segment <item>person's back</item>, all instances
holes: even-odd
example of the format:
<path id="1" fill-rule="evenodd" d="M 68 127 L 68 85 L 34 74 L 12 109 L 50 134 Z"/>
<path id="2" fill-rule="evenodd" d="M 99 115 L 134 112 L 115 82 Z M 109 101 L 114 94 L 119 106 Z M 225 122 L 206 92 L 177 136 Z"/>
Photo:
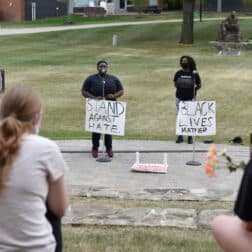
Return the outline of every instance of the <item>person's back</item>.
<path id="1" fill-rule="evenodd" d="M 53 207 L 51 195 L 56 193 L 53 188 L 63 179 L 66 167 L 59 149 L 57 145 L 48 139 L 38 136 L 34 134 L 38 125 L 37 120 L 22 119 L 23 114 L 19 112 L 21 108 L 5 115 L 3 109 L 11 107 L 7 101 L 1 109 L 0 144 L 0 193 L 0 251 L 24 251 L 53 252 L 55 249 L 55 240 L 52 232 L 52 228 L 45 216 L 46 212 L 46 201 L 48 196 L 49 202 L 49 206 L 55 212 L 59 211 L 64 212 L 67 205 L 67 199 L 64 187 L 60 186 L 61 193 L 58 195 L 63 203 L 59 203 L 60 209 Z"/>

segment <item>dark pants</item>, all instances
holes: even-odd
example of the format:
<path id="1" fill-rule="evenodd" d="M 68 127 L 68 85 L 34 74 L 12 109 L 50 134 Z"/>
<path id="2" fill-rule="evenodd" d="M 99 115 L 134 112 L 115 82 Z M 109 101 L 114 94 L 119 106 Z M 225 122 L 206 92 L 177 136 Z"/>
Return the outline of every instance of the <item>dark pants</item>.
<path id="1" fill-rule="evenodd" d="M 98 150 L 99 146 L 100 135 L 102 134 L 98 133 L 92 133 L 92 142 L 93 146 L 92 149 L 94 150 Z M 112 135 L 105 135 L 105 144 L 104 144 L 106 148 L 106 150 L 108 150 L 112 149 Z"/>
<path id="2" fill-rule="evenodd" d="M 56 244 L 55 252 L 62 252 L 62 240 L 61 223 L 61 219 L 57 217 L 49 210 L 48 205 L 47 206 L 47 210 L 46 217 L 51 225 L 52 226 L 53 234 L 55 238 Z"/>

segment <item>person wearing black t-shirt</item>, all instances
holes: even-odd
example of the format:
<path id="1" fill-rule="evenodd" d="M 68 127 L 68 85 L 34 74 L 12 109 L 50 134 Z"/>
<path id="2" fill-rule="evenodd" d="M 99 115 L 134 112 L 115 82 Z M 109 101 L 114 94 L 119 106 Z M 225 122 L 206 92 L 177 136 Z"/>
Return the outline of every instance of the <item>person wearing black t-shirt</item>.
<path id="1" fill-rule="evenodd" d="M 222 215 L 215 217 L 211 224 L 211 228 L 215 238 L 223 250 L 229 252 L 248 252 L 252 251 L 252 158 L 245 168 L 242 180 L 240 186 L 234 209 L 235 216 L 227 215 Z"/>
<path id="2" fill-rule="evenodd" d="M 176 105 L 177 113 L 179 109 L 179 105 L 180 101 L 192 101 L 196 100 L 196 96 L 197 92 L 201 87 L 201 80 L 199 75 L 197 72 L 196 64 L 193 58 L 189 56 L 182 56 L 180 59 L 180 63 L 181 69 L 175 73 L 174 78 L 174 82 L 176 89 Z M 180 135 L 177 138 L 176 143 L 180 143 L 183 142 L 183 137 L 184 136 Z M 188 142 L 190 145 L 193 141 L 191 136 L 189 136 L 188 138 Z"/>
<path id="3" fill-rule="evenodd" d="M 123 95 L 124 92 L 123 87 L 119 79 L 113 75 L 107 74 L 108 64 L 105 60 L 101 60 L 97 62 L 97 67 L 98 73 L 89 76 L 84 82 L 81 90 L 82 94 L 85 98 L 98 99 L 115 100 L 119 97 Z M 98 150 L 99 146 L 100 134 L 92 132 L 92 156 L 96 159 L 98 156 Z M 109 157 L 113 158 L 112 143 L 112 135 L 105 135 L 105 143 L 106 151 Z"/>

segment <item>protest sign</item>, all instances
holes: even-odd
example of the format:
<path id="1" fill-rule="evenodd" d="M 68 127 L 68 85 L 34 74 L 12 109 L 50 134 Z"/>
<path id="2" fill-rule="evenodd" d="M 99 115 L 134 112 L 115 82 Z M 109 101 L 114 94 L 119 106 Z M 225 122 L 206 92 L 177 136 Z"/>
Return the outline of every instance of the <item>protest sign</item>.
<path id="1" fill-rule="evenodd" d="M 86 111 L 85 130 L 91 132 L 113 135 L 119 135 L 123 136 L 124 134 L 125 128 L 126 102 L 117 101 L 101 100 L 90 99 L 86 99 Z"/>
<path id="2" fill-rule="evenodd" d="M 178 135 L 201 136 L 216 135 L 216 105 L 215 101 L 181 101 L 179 104 L 179 112 L 177 116 L 176 127 L 176 134 Z"/>

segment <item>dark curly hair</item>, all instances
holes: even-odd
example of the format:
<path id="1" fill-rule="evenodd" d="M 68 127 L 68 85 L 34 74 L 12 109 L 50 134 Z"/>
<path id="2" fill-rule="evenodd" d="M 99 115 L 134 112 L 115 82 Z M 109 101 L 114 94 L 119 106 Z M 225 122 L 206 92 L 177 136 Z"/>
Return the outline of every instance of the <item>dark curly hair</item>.
<path id="1" fill-rule="evenodd" d="M 184 56 L 181 56 L 180 61 L 180 66 L 184 57 L 185 58 L 188 60 L 189 67 L 191 72 L 194 72 L 192 71 L 197 70 L 196 64 L 194 60 L 191 56 L 186 55 L 182 55 Z"/>

